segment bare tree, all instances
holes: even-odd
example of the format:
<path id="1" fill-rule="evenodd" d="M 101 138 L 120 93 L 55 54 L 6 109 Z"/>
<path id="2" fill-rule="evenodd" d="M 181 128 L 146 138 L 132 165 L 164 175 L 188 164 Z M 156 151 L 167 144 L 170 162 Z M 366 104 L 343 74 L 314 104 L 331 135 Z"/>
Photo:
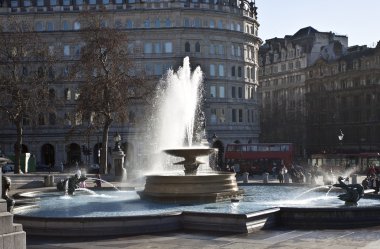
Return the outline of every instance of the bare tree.
<path id="1" fill-rule="evenodd" d="M 51 72 L 54 58 L 49 55 L 48 48 L 41 40 L 38 33 L 34 32 L 27 21 L 19 19 L 16 17 L 10 17 L 5 25 L 0 27 L 0 96 L 0 112 L 4 112 L 8 120 L 16 127 L 15 158 L 15 164 L 14 173 L 20 173 L 20 159 L 23 135 L 23 121 L 32 122 L 38 119 L 39 112 L 49 110 L 52 106 L 49 100 L 49 72 Z"/>
<path id="2" fill-rule="evenodd" d="M 128 108 L 136 101 L 145 100 L 152 89 L 142 78 L 136 76 L 136 71 L 131 60 L 128 56 L 127 48 L 128 44 L 127 34 L 122 31 L 107 27 L 105 14 L 101 11 L 96 13 L 84 13 L 80 25 L 84 27 L 81 31 L 81 37 L 84 44 L 79 62 L 75 67 L 79 80 L 82 80 L 79 89 L 80 94 L 77 103 L 77 112 L 92 125 L 89 126 L 101 127 L 102 131 L 101 170 L 104 173 L 108 173 L 107 159 L 108 137 L 109 130 L 113 122 L 120 122 L 128 120 Z"/>

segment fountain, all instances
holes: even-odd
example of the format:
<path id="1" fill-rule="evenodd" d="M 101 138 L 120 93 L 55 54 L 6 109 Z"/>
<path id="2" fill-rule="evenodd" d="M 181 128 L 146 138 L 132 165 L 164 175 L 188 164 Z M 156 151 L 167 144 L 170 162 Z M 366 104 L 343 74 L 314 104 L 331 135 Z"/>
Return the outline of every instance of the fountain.
<path id="1" fill-rule="evenodd" d="M 202 73 L 199 67 L 191 74 L 189 59 L 187 56 L 183 62 L 183 66 L 175 73 L 170 70 L 165 80 L 165 90 L 160 97 L 158 106 L 157 117 L 152 119 L 157 121 L 156 129 L 151 137 L 157 134 L 157 141 L 155 142 L 159 147 L 158 149 L 171 156 L 183 158 L 185 160 L 179 162 L 175 162 L 174 165 L 184 165 L 184 175 L 174 175 L 167 172 L 146 176 L 145 190 L 139 193 L 141 197 L 155 201 L 182 203 L 214 202 L 235 199 L 243 192 L 238 189 L 236 181 L 235 175 L 231 173 L 209 172 L 206 173 L 198 172 L 198 166 L 204 163 L 196 159 L 201 156 L 207 156 L 215 152 L 215 149 L 202 146 L 192 146 L 194 134 L 194 127 L 196 112 L 199 104 L 200 94 L 200 88 L 202 80 Z M 187 141 L 188 147 L 183 147 L 184 141 Z"/>

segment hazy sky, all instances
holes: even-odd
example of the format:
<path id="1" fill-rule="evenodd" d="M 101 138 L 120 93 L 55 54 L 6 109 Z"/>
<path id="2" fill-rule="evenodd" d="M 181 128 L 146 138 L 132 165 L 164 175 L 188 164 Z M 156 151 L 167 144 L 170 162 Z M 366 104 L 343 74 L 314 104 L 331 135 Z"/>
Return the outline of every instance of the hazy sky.
<path id="1" fill-rule="evenodd" d="M 292 35 L 300 29 L 304 27 L 311 26 L 321 32 L 327 32 L 331 31 L 339 35 L 344 35 L 348 36 L 349 46 L 356 45 L 362 45 L 375 46 L 380 39 L 380 0 L 285 0 L 256 0 L 256 6 L 258 7 L 259 37 L 264 40 L 276 37 L 282 38 L 286 35 Z"/>

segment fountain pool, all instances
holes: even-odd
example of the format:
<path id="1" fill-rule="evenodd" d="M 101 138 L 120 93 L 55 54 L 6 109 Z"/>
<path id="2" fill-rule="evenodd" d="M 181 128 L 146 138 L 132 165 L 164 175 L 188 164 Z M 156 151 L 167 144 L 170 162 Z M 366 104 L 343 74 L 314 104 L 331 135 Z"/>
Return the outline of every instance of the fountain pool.
<path id="1" fill-rule="evenodd" d="M 380 198 L 363 198 L 357 207 L 347 207 L 338 199 L 336 191 L 332 191 L 326 196 L 327 189 L 322 191 L 310 191 L 308 187 L 255 185 L 253 186 L 240 186 L 245 193 L 239 202 L 228 201 L 215 203 L 199 204 L 183 204 L 150 202 L 141 199 L 136 191 L 96 191 L 96 195 L 88 192 L 81 192 L 71 197 L 64 196 L 56 192 L 41 192 L 23 193 L 24 197 L 39 197 L 34 208 L 16 208 L 14 218 L 16 222 L 22 223 L 28 234 L 68 236 L 84 235 L 93 236 L 100 235 L 137 234 L 151 232 L 171 231 L 186 228 L 200 230 L 238 232 L 250 232 L 258 228 L 282 225 L 301 227 L 305 226 L 310 227 L 316 226 L 334 228 L 335 226 L 340 227 L 380 225 Z M 307 195 L 301 194 L 308 191 Z"/>

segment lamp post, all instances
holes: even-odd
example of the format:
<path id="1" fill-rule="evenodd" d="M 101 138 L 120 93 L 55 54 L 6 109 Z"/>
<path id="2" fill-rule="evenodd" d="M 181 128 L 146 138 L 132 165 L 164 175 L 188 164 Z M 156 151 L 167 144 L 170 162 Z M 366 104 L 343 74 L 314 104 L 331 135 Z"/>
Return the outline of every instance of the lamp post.
<path id="1" fill-rule="evenodd" d="M 115 145 L 114 150 L 115 151 L 119 151 L 121 150 L 120 145 L 121 139 L 121 135 L 117 132 L 114 136 L 113 138 L 114 140 Z"/>

